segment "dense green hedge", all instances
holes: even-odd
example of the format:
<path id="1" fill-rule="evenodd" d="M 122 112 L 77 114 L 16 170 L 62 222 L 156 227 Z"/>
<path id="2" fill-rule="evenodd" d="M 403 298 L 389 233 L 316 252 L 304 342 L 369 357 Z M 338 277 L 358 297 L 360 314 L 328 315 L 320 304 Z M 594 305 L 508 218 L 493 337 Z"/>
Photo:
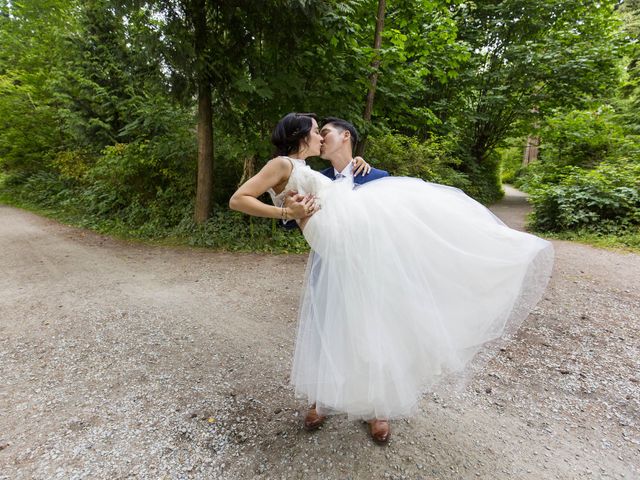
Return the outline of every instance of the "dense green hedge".
<path id="1" fill-rule="evenodd" d="M 582 230 L 606 234 L 623 234 L 640 228 L 640 164 L 616 164 L 604 163 L 591 170 L 575 168 L 563 174 L 562 179 L 556 184 L 534 190 L 530 198 L 534 207 L 534 213 L 532 217 L 532 224 L 536 229 L 544 231 L 577 231 Z"/>
<path id="2" fill-rule="evenodd" d="M 539 231 L 556 232 L 581 232 L 585 234 L 631 236 L 636 240 L 640 224 L 640 138 L 629 131 L 619 119 L 618 113 L 610 106 L 601 106 L 592 110 L 564 112 L 549 118 L 541 127 L 538 132 L 542 140 L 539 160 L 511 174 L 516 186 L 528 192 L 534 209 L 531 219 L 531 226 Z M 507 151 L 504 156 L 509 170 L 514 171 Z"/>

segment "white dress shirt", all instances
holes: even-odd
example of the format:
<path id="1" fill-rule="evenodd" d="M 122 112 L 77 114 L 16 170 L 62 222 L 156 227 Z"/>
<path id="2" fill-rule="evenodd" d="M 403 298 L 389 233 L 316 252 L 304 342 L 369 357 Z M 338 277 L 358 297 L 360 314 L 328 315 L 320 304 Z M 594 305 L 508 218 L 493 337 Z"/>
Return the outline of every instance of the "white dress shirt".
<path id="1" fill-rule="evenodd" d="M 339 174 L 343 175 L 345 177 L 352 177 L 353 175 L 353 163 L 349 162 L 344 169 L 341 172 L 337 171 L 334 167 L 334 176 L 336 176 Z"/>

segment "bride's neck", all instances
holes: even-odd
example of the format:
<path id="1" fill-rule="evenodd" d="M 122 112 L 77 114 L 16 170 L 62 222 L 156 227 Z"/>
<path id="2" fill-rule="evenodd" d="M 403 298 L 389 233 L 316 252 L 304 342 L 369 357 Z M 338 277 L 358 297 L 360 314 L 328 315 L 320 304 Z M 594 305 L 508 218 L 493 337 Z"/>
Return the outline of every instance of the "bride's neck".
<path id="1" fill-rule="evenodd" d="M 306 157 L 307 159 L 309 155 L 307 155 L 303 150 L 302 152 L 298 152 L 287 155 L 289 158 L 301 160 L 306 160 Z"/>

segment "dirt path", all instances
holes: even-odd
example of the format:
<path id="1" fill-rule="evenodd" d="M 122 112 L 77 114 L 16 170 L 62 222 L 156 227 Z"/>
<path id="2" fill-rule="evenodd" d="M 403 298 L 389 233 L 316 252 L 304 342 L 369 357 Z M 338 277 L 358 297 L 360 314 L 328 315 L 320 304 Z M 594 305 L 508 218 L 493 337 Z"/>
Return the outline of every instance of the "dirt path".
<path id="1" fill-rule="evenodd" d="M 422 402 L 420 414 L 410 421 L 393 423 L 392 443 L 384 449 L 369 442 L 364 424 L 333 417 L 322 430 L 311 435 L 301 429 L 302 402 L 295 400 L 287 383 L 296 328 L 296 312 L 306 258 L 301 256 L 243 255 L 125 243 L 55 223 L 17 209 L 0 206 L 0 479 L 47 479 L 190 478 L 453 479 L 640 478 L 640 256 L 602 250 L 567 242 L 555 242 L 557 261 L 546 297 L 525 323 L 518 336 L 458 398 L 443 400 L 429 394 Z M 509 224 L 521 229 L 527 203 L 512 192 L 493 210 Z"/>

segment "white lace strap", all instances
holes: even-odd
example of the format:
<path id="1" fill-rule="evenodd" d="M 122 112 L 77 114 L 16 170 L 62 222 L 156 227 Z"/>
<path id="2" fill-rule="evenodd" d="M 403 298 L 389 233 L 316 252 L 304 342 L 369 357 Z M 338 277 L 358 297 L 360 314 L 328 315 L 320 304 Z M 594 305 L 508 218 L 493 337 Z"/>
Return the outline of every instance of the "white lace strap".
<path id="1" fill-rule="evenodd" d="M 286 156 L 283 158 L 285 158 L 290 162 L 292 169 L 292 171 L 295 167 L 294 163 L 290 157 Z"/>

